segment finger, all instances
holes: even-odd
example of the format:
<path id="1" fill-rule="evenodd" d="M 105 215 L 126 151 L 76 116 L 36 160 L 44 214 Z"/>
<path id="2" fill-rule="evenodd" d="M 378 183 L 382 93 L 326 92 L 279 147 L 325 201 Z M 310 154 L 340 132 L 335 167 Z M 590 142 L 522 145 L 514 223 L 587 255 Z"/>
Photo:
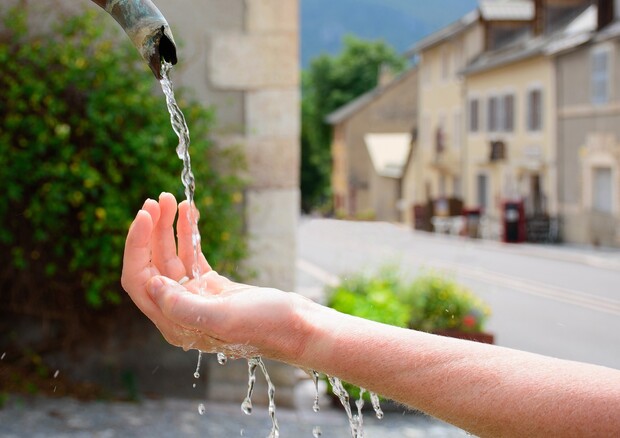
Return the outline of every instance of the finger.
<path id="1" fill-rule="evenodd" d="M 160 274 L 152 266 L 150 258 L 150 246 L 153 224 L 151 215 L 146 211 L 140 210 L 133 222 L 128 233 L 125 246 L 121 283 L 134 302 L 149 318 L 153 319 L 159 311 L 146 293 L 146 284 L 152 276 Z"/>
<path id="2" fill-rule="evenodd" d="M 147 201 L 144 206 L 151 211 L 140 210 L 130 228 L 126 242 L 121 283 L 136 305 L 158 328 L 170 343 L 191 348 L 192 341 L 185 336 L 181 336 L 183 332 L 176 324 L 164 316 L 160 309 L 153 301 L 146 290 L 146 285 L 151 278 L 160 274 L 152 265 L 150 259 L 153 225 L 153 216 L 157 217 L 157 203 Z"/>
<path id="3" fill-rule="evenodd" d="M 143 205 L 142 210 L 148 212 L 151 217 L 152 221 L 153 227 L 156 227 L 160 217 L 160 209 L 159 205 L 156 201 L 151 199 L 147 199 Z"/>
<path id="4" fill-rule="evenodd" d="M 179 206 L 179 212 L 177 224 L 178 251 L 179 257 L 184 265 L 187 272 L 191 275 L 195 258 L 194 254 L 193 235 L 193 226 L 190 220 L 189 213 L 190 213 L 188 201 L 183 201 Z M 211 268 L 203 254 L 202 254 L 200 238 L 197 235 L 197 241 L 199 260 L 199 265 L 201 272 L 209 272 Z M 192 218 L 195 224 L 199 216 L 198 210 L 192 207 Z"/>
<path id="5" fill-rule="evenodd" d="M 187 275 L 184 265 L 177 255 L 177 249 L 173 226 L 177 210 L 177 202 L 173 195 L 168 193 L 161 193 L 158 206 L 160 211 L 159 219 L 153 231 L 152 256 L 153 264 L 157 267 L 161 274 L 178 281 L 183 277 Z"/>

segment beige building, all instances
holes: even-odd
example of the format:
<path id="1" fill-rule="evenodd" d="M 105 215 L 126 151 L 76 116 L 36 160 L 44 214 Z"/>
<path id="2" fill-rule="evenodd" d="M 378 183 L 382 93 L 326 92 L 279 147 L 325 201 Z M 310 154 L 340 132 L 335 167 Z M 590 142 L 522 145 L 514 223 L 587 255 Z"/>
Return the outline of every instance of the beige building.
<path id="1" fill-rule="evenodd" d="M 558 229 L 558 193 L 557 92 L 555 63 L 549 52 L 562 41 L 572 37 L 596 17 L 596 8 L 589 5 L 590 1 L 556 1 L 519 2 L 521 8 L 505 8 L 499 3 L 481 3 L 481 14 L 486 34 L 486 51 L 463 71 L 466 78 L 467 111 L 465 203 L 469 207 L 482 208 L 484 223 L 480 231 L 484 237 L 516 242 L 528 240 L 544 242 L 557 239 Z M 511 32 L 494 31 L 495 24 Z M 502 36 L 500 42 L 492 38 L 498 35 Z"/>
<path id="2" fill-rule="evenodd" d="M 404 219 L 400 201 L 403 196 L 401 185 L 405 169 L 415 137 L 418 82 L 417 69 L 413 68 L 394 79 L 381 81 L 378 87 L 363 95 L 329 115 L 327 121 L 333 126 L 332 155 L 332 188 L 336 213 L 346 217 L 372 219 L 387 221 L 398 221 Z"/>
<path id="3" fill-rule="evenodd" d="M 588 27 L 583 27 L 570 38 L 565 38 L 553 47 L 557 71 L 558 103 L 558 115 L 559 207 L 562 219 L 561 235 L 565 241 L 583 244 L 610 246 L 620 246 L 620 148 L 620 88 L 620 35 L 620 1 L 600 1 L 598 12 L 590 22 Z"/>
<path id="4" fill-rule="evenodd" d="M 483 30 L 477 10 L 466 15 L 460 20 L 422 40 L 407 52 L 408 56 L 417 58 L 419 67 L 420 81 L 418 123 L 419 128 L 418 145 L 412 157 L 413 162 L 408 171 L 414 172 L 414 177 L 407 176 L 407 189 L 408 197 L 404 200 L 408 210 L 416 206 L 418 224 L 421 220 L 427 224 L 421 228 L 428 228 L 431 216 L 441 213 L 425 208 L 439 199 L 461 199 L 463 195 L 463 171 L 462 162 L 464 143 L 464 81 L 459 72 L 483 51 Z"/>

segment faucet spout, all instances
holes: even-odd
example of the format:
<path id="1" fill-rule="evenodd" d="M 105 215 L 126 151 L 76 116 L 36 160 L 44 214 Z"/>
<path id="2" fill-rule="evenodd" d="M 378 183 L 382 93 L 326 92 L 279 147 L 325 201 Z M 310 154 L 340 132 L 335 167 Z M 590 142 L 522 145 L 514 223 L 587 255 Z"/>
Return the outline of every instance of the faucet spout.
<path id="1" fill-rule="evenodd" d="M 120 24 L 151 69 L 157 79 L 161 79 L 161 64 L 163 59 L 172 64 L 177 64 L 176 46 L 169 25 L 157 7 L 149 0 L 91 0 L 105 10 Z"/>

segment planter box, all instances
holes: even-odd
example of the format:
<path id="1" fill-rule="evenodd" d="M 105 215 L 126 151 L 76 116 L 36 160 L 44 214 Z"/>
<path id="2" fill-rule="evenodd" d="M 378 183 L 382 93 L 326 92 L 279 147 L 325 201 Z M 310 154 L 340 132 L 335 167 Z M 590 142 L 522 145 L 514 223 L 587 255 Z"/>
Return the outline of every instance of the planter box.
<path id="1" fill-rule="evenodd" d="M 433 333 L 438 335 L 455 338 L 473 341 L 483 343 L 490 344 L 494 344 L 494 335 L 489 333 L 481 332 L 465 332 L 457 330 L 451 330 L 447 329 L 445 330 L 438 330 Z"/>

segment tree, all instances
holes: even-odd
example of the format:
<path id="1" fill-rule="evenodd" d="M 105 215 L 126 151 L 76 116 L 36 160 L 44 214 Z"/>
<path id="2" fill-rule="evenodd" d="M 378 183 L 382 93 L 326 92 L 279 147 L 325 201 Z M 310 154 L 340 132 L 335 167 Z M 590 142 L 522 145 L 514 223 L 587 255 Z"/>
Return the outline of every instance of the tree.
<path id="1" fill-rule="evenodd" d="M 321 55 L 313 60 L 308 70 L 302 75 L 302 156 L 301 179 L 302 207 L 306 212 L 329 205 L 330 191 L 331 157 L 330 147 L 331 141 L 331 128 L 324 120 L 330 113 L 377 86 L 380 69 L 385 66 L 396 72 L 402 71 L 406 64 L 405 59 L 401 57 L 385 41 L 367 41 L 348 35 L 344 40 L 344 49 L 338 56 Z"/>

